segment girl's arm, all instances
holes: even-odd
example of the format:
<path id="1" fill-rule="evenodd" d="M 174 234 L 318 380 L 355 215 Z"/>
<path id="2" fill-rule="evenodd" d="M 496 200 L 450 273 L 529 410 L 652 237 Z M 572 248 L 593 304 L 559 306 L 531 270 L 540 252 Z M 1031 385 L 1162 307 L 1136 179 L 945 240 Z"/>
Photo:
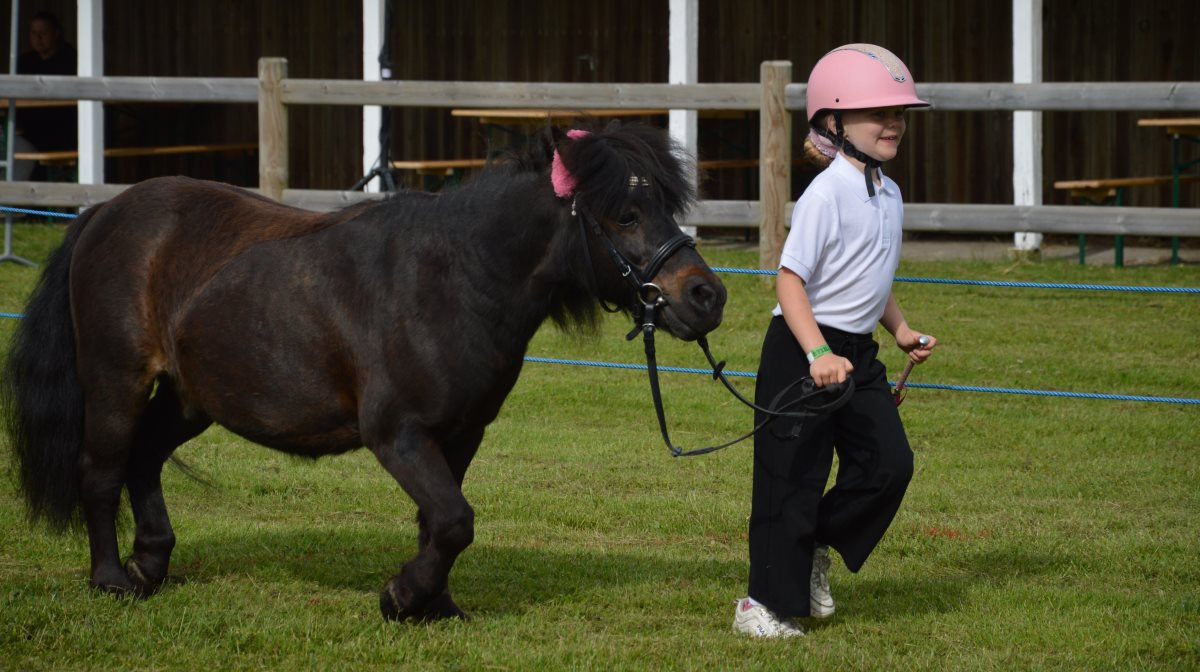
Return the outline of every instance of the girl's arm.
<path id="1" fill-rule="evenodd" d="M 910 360 L 918 364 L 924 362 L 931 354 L 931 350 L 937 345 L 937 339 L 931 335 L 925 334 L 930 341 L 922 347 L 918 340 L 922 334 L 911 329 L 908 325 L 893 294 L 889 294 L 883 315 L 880 322 L 895 338 L 898 347 L 909 354 Z"/>
<path id="2" fill-rule="evenodd" d="M 791 332 L 803 349 L 807 353 L 827 344 L 815 320 L 803 281 L 796 273 L 784 267 L 778 273 L 776 288 L 777 295 L 784 318 Z M 819 388 L 832 383 L 842 383 L 854 368 L 850 361 L 831 352 L 817 357 L 810 366 L 810 375 Z"/>

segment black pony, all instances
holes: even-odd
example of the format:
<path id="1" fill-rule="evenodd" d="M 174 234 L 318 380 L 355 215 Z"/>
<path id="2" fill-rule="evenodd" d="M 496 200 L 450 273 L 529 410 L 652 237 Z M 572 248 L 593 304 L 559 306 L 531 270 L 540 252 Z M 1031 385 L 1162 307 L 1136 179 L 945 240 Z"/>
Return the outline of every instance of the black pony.
<path id="1" fill-rule="evenodd" d="M 215 422 L 258 444 L 312 458 L 367 447 L 418 506 L 419 552 L 385 583 L 380 606 L 385 619 L 463 617 L 447 591 L 449 569 L 473 538 L 473 514 L 460 485 L 485 431 L 518 378 L 528 342 L 548 316 L 563 326 L 594 324 L 598 299 L 637 314 L 643 309 L 630 277 L 661 293 L 656 310 L 662 328 L 683 339 L 699 338 L 720 324 L 726 291 L 676 225 L 694 197 L 678 149 L 659 128 L 611 127 L 586 135 L 547 129 L 522 156 L 486 169 L 471 183 L 445 194 L 408 193 L 326 214 L 296 209 L 230 186 L 178 177 L 146 180 L 76 218 L 45 270 L 9 350 L 4 389 L 8 427 L 30 515 L 62 530 L 84 522 L 90 541 L 91 585 L 110 592 L 147 596 L 163 584 L 175 539 L 161 489 L 161 467 L 176 448 Z M 136 526 L 132 552 L 122 565 L 115 526 L 122 488 L 127 488 Z"/>

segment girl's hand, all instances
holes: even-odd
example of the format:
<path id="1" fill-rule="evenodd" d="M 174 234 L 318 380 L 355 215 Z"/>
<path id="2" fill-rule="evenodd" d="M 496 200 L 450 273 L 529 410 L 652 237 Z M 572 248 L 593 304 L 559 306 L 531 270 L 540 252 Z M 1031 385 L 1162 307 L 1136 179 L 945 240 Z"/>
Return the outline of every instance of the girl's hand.
<path id="1" fill-rule="evenodd" d="M 922 363 L 930 357 L 933 348 L 937 345 L 938 341 L 935 337 L 917 332 L 906 326 L 902 329 L 898 330 L 895 336 L 898 347 L 909 355 L 909 359 L 916 364 Z M 926 338 L 928 342 L 923 345 L 919 342 L 922 337 Z"/>
<path id="2" fill-rule="evenodd" d="M 810 375 L 817 387 L 823 387 L 835 383 L 843 383 L 854 369 L 852 363 L 847 359 L 832 353 L 830 353 L 816 358 L 810 366 Z"/>

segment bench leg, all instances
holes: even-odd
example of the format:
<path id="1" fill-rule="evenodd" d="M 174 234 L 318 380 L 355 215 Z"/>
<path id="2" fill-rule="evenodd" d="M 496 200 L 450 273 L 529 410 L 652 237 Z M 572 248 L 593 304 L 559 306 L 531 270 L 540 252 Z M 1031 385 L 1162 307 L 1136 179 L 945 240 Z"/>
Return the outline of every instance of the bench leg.
<path id="1" fill-rule="evenodd" d="M 1116 235 L 1114 242 L 1114 266 L 1120 268 L 1124 266 L 1124 241 L 1122 235 Z M 1120 207 L 1123 205 L 1125 190 L 1124 186 L 1116 189 L 1115 206 Z"/>

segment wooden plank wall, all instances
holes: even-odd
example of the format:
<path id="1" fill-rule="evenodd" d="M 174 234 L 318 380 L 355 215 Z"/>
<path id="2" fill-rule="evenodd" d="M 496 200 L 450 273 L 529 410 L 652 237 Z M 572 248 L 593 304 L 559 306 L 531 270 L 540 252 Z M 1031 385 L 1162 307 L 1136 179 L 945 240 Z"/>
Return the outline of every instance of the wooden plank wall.
<path id="1" fill-rule="evenodd" d="M 543 0 L 460 0 L 450 3 L 394 0 L 393 61 L 397 79 L 648 82 L 665 80 L 667 66 L 667 0 L 595 0 L 586 4 Z M 1010 3 L 987 0 L 701 0 L 700 81 L 753 82 L 763 60 L 791 59 L 795 80 L 803 81 L 814 62 L 831 47 L 854 41 L 879 42 L 906 60 L 919 82 L 1010 81 Z M 254 76 L 258 56 L 286 56 L 291 77 L 354 78 L 360 77 L 361 10 L 358 0 L 210 0 L 201 4 L 176 0 L 106 2 L 106 72 L 112 75 L 203 76 Z M 1200 4 L 1190 0 L 1044 0 L 1046 81 L 1200 80 L 1200 51 L 1191 28 L 1200 24 Z M 887 167 L 911 202 L 1011 203 L 1011 113 L 913 112 L 902 156 Z M 1164 133 L 1135 126 L 1140 113 L 1054 113 L 1045 113 L 1045 203 L 1067 203 L 1051 186 L 1055 179 L 1163 174 L 1169 171 L 1169 145 Z M 304 107 L 291 109 L 291 185 L 298 188 L 345 188 L 360 176 L 360 114 L 356 108 Z M 254 141 L 256 117 L 251 106 L 197 105 L 193 106 L 121 106 L 108 112 L 109 145 Z M 485 135 L 477 122 L 451 118 L 446 109 L 397 110 L 392 145 L 393 158 L 455 158 L 483 155 Z M 213 158 L 109 160 L 108 180 L 119 183 L 177 171 L 253 184 L 253 159 L 247 176 L 238 164 Z M 757 118 L 741 121 L 702 120 L 700 153 L 704 158 L 753 157 L 757 150 Z M 757 178 L 723 170 L 704 183 L 706 197 L 757 198 Z M 44 7 L 59 13 L 73 42 L 75 0 L 23 2 L 23 18 Z M 1135 205 L 1169 205 L 1168 189 L 1133 189 L 1128 202 Z M 794 191 L 798 194 L 813 172 L 802 167 L 794 171 Z M 1200 186 L 1185 190 L 1185 205 L 1200 206 Z M 794 122 L 797 149 L 803 136 L 804 119 Z M 7 11 L 0 46 L 7 52 Z"/>
<path id="2" fill-rule="evenodd" d="M 1186 1 L 1150 2 L 1099 0 L 1045 0 L 1048 8 L 1044 32 L 1048 44 L 1044 66 L 1045 81 L 1200 81 L 1200 45 L 1196 28 L 1200 23 L 1200 3 Z M 1200 109 L 1189 113 L 1150 114 L 1133 112 L 1054 112 L 1045 114 L 1047 204 L 1065 204 L 1069 200 L 1062 194 L 1052 194 L 1052 180 L 1156 175 L 1170 174 L 1170 145 L 1164 130 L 1136 126 L 1137 118 L 1200 116 Z M 1170 187 L 1144 187 L 1130 190 L 1125 204 L 1137 206 L 1170 206 Z M 1181 205 L 1200 208 L 1200 184 L 1184 187 Z M 1185 159 L 1200 159 L 1200 143 L 1183 142 Z"/>

